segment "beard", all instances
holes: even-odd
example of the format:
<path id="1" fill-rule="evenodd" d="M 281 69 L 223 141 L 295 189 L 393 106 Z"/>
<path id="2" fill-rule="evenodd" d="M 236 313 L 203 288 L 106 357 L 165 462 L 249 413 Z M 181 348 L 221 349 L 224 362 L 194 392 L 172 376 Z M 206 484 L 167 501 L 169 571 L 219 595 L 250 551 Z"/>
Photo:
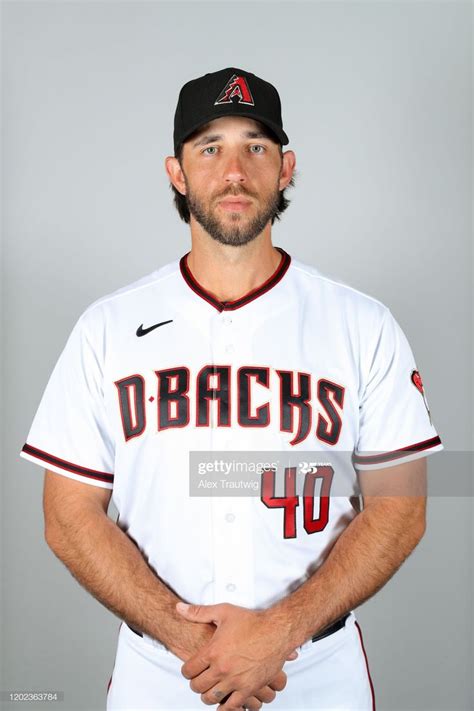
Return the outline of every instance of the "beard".
<path id="1" fill-rule="evenodd" d="M 189 211 L 210 237 L 221 244 L 236 246 L 242 246 L 252 241 L 262 232 L 269 221 L 277 214 L 281 196 L 279 188 L 277 183 L 274 189 L 259 208 L 254 216 L 250 220 L 246 217 L 245 212 L 226 213 L 221 217 L 211 210 L 210 206 L 197 196 L 190 187 L 186 178 L 184 177 L 187 191 L 185 197 Z M 247 193 L 239 192 L 228 193 L 219 197 L 221 199 L 240 196 L 248 197 Z"/>

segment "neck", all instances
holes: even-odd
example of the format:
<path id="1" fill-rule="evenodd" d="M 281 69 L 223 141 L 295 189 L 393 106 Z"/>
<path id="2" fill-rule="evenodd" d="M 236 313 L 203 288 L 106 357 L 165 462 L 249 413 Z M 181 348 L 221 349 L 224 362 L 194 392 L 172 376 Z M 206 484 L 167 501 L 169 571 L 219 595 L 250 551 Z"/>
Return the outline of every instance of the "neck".
<path id="1" fill-rule="evenodd" d="M 264 283 L 276 270 L 282 258 L 281 253 L 271 244 L 270 233 L 266 237 L 263 233 L 251 242 L 243 246 L 236 247 L 217 243 L 209 237 L 192 239 L 192 248 L 187 258 L 187 265 L 193 276 L 200 285 L 220 301 L 234 301 Z"/>

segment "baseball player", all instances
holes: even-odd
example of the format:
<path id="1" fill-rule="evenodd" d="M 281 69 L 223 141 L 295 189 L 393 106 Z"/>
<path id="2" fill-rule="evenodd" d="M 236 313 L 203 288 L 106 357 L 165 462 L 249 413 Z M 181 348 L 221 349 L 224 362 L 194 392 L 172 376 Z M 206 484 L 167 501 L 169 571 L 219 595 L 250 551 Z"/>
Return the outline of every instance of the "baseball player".
<path id="1" fill-rule="evenodd" d="M 106 703 L 108 711 L 139 709 L 260 709 L 265 702 L 275 709 L 374 710 L 374 693 L 360 628 L 353 610 L 387 583 L 424 534 L 426 456 L 444 448 L 431 420 L 422 380 L 406 337 L 388 307 L 376 299 L 323 274 L 272 243 L 271 227 L 289 205 L 283 191 L 294 182 L 295 153 L 281 148 L 290 142 L 283 128 L 279 95 L 274 86 L 249 72 L 232 66 L 189 81 L 180 90 L 174 124 L 174 153 L 164 163 L 180 216 L 191 228 L 191 249 L 187 254 L 91 304 L 77 319 L 47 384 L 20 456 L 46 469 L 44 499 L 46 541 L 82 585 L 121 620 Z M 259 461 L 261 452 L 268 460 L 250 477 L 210 476 L 239 458 Z M 120 515 L 115 523 L 106 514 L 111 496 Z M 280 466 L 294 455 L 301 458 L 299 466 Z"/>

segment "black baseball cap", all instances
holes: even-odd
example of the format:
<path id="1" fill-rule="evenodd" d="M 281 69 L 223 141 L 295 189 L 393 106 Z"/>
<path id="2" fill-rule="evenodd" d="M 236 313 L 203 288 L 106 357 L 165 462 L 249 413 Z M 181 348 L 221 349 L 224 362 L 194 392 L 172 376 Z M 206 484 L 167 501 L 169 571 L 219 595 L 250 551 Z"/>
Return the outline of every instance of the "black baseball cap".
<path id="1" fill-rule="evenodd" d="M 212 120 L 224 116 L 242 116 L 252 118 L 263 123 L 271 130 L 282 145 L 288 144 L 289 140 L 283 129 L 280 98 L 277 90 L 273 85 L 250 72 L 234 67 L 229 67 L 189 81 L 181 88 L 174 118 L 174 149 L 176 154 L 181 143 L 197 129 Z"/>

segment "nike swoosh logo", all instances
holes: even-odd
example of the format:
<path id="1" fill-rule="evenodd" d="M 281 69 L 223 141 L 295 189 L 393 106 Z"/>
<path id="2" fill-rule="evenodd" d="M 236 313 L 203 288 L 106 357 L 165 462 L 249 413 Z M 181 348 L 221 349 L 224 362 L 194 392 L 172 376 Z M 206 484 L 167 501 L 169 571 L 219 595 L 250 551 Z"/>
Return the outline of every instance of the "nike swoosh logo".
<path id="1" fill-rule="evenodd" d="M 170 320 L 164 321 L 147 328 L 143 328 L 143 324 L 140 325 L 137 330 L 136 333 L 137 336 L 140 337 L 145 335 L 157 328 L 161 326 L 172 322 L 174 320 Z"/>

